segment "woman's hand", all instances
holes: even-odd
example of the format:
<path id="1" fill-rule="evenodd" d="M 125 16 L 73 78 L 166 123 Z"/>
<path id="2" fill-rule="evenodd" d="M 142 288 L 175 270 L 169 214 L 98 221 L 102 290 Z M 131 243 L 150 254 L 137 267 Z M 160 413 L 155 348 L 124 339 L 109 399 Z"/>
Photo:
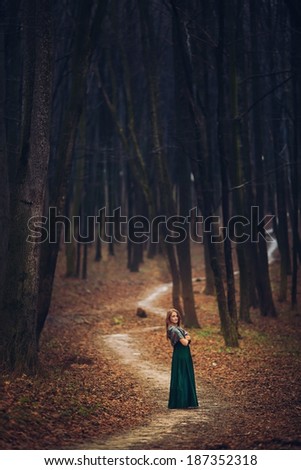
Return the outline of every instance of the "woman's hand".
<path id="1" fill-rule="evenodd" d="M 185 338 L 182 338 L 179 340 L 180 342 L 183 346 L 187 346 L 191 343 L 191 339 L 189 335 L 185 335 Z"/>

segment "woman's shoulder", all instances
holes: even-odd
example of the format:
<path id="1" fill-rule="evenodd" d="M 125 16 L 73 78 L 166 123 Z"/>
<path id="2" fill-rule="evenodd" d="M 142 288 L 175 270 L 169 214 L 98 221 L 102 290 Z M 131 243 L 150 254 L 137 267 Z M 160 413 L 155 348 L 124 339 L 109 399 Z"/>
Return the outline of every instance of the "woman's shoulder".
<path id="1" fill-rule="evenodd" d="M 170 337 L 174 335 L 178 334 L 179 331 L 177 326 L 173 325 L 169 325 L 167 329 L 167 333 L 169 337 Z"/>
<path id="2" fill-rule="evenodd" d="M 174 325 L 169 325 L 168 330 L 169 331 L 173 332 L 174 331 L 178 331 L 179 329 L 179 327 Z"/>
<path id="3" fill-rule="evenodd" d="M 172 334 L 183 335 L 185 336 L 186 333 L 185 330 L 183 330 L 180 326 L 170 325 L 168 328 L 168 332 Z"/>

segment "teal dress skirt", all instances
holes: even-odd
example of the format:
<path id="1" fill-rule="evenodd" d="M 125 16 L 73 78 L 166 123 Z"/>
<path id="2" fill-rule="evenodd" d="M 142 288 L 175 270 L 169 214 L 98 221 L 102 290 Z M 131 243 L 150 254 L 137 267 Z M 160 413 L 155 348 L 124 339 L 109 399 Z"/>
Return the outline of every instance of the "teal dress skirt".
<path id="1" fill-rule="evenodd" d="M 198 407 L 198 402 L 196 392 L 194 369 L 189 345 L 184 347 L 179 340 L 185 338 L 186 332 L 181 327 L 169 326 L 167 333 L 173 347 L 173 351 L 171 371 L 170 391 L 169 396 L 168 408 L 172 409 L 187 408 L 193 408 Z"/>

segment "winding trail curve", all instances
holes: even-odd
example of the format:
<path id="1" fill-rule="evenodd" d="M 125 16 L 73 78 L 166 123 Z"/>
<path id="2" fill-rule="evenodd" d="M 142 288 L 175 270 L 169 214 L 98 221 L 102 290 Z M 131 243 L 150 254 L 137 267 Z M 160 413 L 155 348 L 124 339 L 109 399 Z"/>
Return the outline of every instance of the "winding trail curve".
<path id="1" fill-rule="evenodd" d="M 179 448 L 179 440 L 181 441 L 180 448 L 189 449 L 202 447 L 201 435 L 205 435 L 209 427 L 221 430 L 220 415 L 226 412 L 228 406 L 225 400 L 218 396 L 209 384 L 201 383 L 196 376 L 198 398 L 200 405 L 199 409 L 179 410 L 168 410 L 167 403 L 169 390 L 170 372 L 169 367 L 160 367 L 142 358 L 135 339 L 137 336 L 155 329 L 162 329 L 162 316 L 165 316 L 165 310 L 152 305 L 156 301 L 171 288 L 171 284 L 164 284 L 159 286 L 148 296 L 143 300 L 138 305 L 158 315 L 159 324 L 157 326 L 134 330 L 129 333 L 121 334 L 114 334 L 100 337 L 98 341 L 104 341 L 106 347 L 119 361 L 122 366 L 142 381 L 145 390 L 155 396 L 157 405 L 152 418 L 146 425 L 137 427 L 126 432 L 113 436 L 102 442 L 96 441 L 84 446 L 87 449 L 170 449 Z M 199 437 L 192 446 L 191 438 L 192 434 Z"/>
<path id="2" fill-rule="evenodd" d="M 129 333 L 101 336 L 98 342 L 104 342 L 110 353 L 116 357 L 122 366 L 142 381 L 144 389 L 149 393 L 156 397 L 157 405 L 151 421 L 144 425 L 131 429 L 127 432 L 115 435 L 102 442 L 96 441 L 84 446 L 85 449 L 209 449 L 225 449 L 230 448 L 227 444 L 227 437 L 239 429 L 242 439 L 245 426 L 246 416 L 245 410 L 237 409 L 234 402 L 229 403 L 219 391 L 196 375 L 197 394 L 200 405 L 198 409 L 180 410 L 168 410 L 167 404 L 170 376 L 170 368 L 158 366 L 143 358 L 135 338 L 154 329 L 162 328 L 162 319 L 166 313 L 164 309 L 157 307 L 160 296 L 164 295 L 171 290 L 172 283 L 159 285 L 146 297 L 137 304 L 148 311 L 158 315 L 158 326 L 134 330 Z M 278 243 L 273 239 L 268 245 L 268 253 L 269 263 L 273 262 Z M 231 414 L 235 406 L 235 419 Z"/>

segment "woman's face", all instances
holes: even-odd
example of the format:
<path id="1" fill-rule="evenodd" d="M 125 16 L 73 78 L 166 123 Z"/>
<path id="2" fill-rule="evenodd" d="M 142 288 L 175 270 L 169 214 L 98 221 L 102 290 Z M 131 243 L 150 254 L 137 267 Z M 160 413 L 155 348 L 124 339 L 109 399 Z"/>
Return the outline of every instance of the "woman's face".
<path id="1" fill-rule="evenodd" d="M 178 322 L 179 320 L 177 312 L 173 311 L 170 316 L 170 323 L 173 324 L 178 325 Z"/>

